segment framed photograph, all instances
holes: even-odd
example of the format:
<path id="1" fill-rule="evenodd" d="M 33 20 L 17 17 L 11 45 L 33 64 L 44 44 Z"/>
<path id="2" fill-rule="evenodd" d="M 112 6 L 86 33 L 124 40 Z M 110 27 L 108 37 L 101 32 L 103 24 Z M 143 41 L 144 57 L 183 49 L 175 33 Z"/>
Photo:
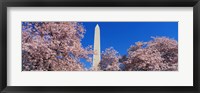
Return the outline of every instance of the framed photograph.
<path id="1" fill-rule="evenodd" d="M 77 93 L 86 92 L 118 92 L 122 93 L 127 92 L 143 93 L 156 92 L 167 93 L 165 92 L 180 93 L 199 93 L 200 82 L 199 75 L 200 66 L 199 61 L 199 53 L 200 9 L 200 4 L 199 0 L 122 0 L 103 0 L 99 1 L 89 0 L 51 0 L 47 1 L 43 0 L 5 0 L 0 3 L 1 15 L 0 48 L 1 52 L 0 61 L 0 85 L 1 93 L 29 93 L 54 92 L 52 93 L 67 92 Z"/>

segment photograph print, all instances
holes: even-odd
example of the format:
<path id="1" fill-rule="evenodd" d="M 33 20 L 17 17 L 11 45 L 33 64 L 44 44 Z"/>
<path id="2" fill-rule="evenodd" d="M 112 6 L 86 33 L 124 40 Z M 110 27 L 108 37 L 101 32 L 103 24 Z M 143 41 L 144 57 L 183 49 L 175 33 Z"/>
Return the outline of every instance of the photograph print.
<path id="1" fill-rule="evenodd" d="M 103 22 L 99 21 L 95 22 L 61 21 L 26 21 L 22 22 L 21 21 L 22 29 L 22 71 L 178 71 L 178 22 L 114 22 Z"/>

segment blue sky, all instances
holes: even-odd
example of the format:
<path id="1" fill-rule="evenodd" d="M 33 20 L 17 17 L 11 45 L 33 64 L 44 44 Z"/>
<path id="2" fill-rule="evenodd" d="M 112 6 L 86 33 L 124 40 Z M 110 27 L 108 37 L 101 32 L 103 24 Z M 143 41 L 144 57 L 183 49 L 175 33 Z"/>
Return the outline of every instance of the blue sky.
<path id="1" fill-rule="evenodd" d="M 100 28 L 100 32 L 101 36 L 100 35 L 101 41 L 101 51 L 103 51 L 107 48 L 112 47 L 116 50 L 122 55 L 128 54 L 127 53 L 127 49 L 136 42 L 140 41 L 144 41 L 144 42 L 152 40 L 152 35 L 153 37 L 160 36 L 165 36 L 171 38 L 172 38 L 178 41 L 178 22 L 79 22 L 82 23 L 84 27 L 86 30 L 84 37 L 81 42 L 84 48 L 85 47 L 89 45 L 93 45 L 94 41 L 94 31 L 96 24 L 98 24 Z M 90 66 L 92 65 L 84 60 L 81 60 L 85 65 L 86 68 L 92 67 Z"/>

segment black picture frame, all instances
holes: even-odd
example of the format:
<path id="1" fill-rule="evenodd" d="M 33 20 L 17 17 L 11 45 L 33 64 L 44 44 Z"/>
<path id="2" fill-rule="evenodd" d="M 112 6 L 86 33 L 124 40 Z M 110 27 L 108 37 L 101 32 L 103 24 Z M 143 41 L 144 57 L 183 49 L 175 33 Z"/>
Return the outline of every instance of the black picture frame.
<path id="1" fill-rule="evenodd" d="M 200 53 L 199 49 L 200 33 L 200 0 L 97 0 L 43 0 L 1 0 L 0 5 L 0 52 L 1 50 L 0 59 L 0 89 L 1 93 L 52 93 L 64 93 L 68 92 L 75 93 L 90 93 L 94 92 L 101 93 L 99 92 L 111 93 L 109 92 L 114 93 L 114 92 L 119 93 L 169 93 L 167 92 L 174 93 L 200 93 L 200 79 L 199 77 L 200 73 L 199 53 Z M 86 86 L 88 87 L 79 86 L 75 87 L 71 86 L 66 87 L 52 86 L 51 87 L 45 86 L 40 87 L 38 86 L 34 87 L 28 86 L 7 86 L 7 34 L 7 7 L 69 7 L 67 6 L 74 7 L 86 7 L 90 6 L 95 7 L 115 7 L 169 7 L 193 7 L 193 23 L 194 21 L 193 29 L 194 27 L 193 36 L 193 49 L 194 47 L 193 54 L 193 63 L 194 61 L 193 70 L 193 82 L 194 86 L 160 86 L 142 86 L 144 87 L 136 86 L 130 87 L 122 86 L 100 86 L 102 87 L 96 86 Z"/>

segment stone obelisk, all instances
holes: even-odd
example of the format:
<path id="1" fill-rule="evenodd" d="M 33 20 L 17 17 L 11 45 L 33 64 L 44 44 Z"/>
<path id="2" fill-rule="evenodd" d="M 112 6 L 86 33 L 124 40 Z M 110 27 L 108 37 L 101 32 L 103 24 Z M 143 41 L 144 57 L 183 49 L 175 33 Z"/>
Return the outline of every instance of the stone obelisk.
<path id="1" fill-rule="evenodd" d="M 100 62 L 101 57 L 100 52 L 100 28 L 98 24 L 97 24 L 95 28 L 95 32 L 93 33 L 95 33 L 94 38 L 94 49 L 93 62 L 93 69 L 96 70 L 98 69 L 98 65 Z"/>

